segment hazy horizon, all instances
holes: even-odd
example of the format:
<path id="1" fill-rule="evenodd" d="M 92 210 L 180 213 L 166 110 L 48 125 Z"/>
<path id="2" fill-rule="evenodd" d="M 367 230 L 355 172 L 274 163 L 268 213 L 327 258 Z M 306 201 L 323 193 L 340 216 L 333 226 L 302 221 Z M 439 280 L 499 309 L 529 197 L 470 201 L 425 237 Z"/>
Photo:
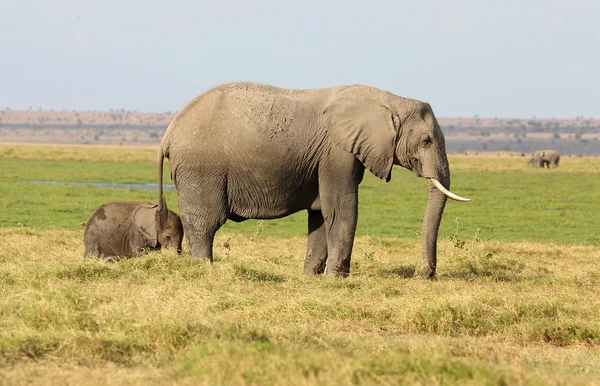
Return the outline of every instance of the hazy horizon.
<path id="1" fill-rule="evenodd" d="M 135 109 L 129 109 L 117 107 L 104 110 L 94 109 L 76 109 L 62 108 L 58 109 L 50 108 L 46 109 L 39 106 L 29 106 L 26 108 L 11 108 L 8 106 L 4 107 L 0 106 L 0 111 L 4 111 L 8 108 L 12 112 L 17 112 L 24 113 L 31 117 L 31 113 L 46 114 L 49 112 L 70 114 L 77 113 L 99 113 L 103 114 L 116 113 L 127 113 L 157 115 L 176 115 L 180 109 L 161 111 L 142 111 Z M 600 120 L 600 116 L 597 117 L 589 116 L 558 117 L 554 116 L 550 117 L 540 116 L 482 116 L 478 114 L 457 116 L 435 114 L 438 119 L 454 120 L 459 119 L 467 121 L 471 121 L 475 119 L 482 121 L 492 121 L 496 119 L 500 121 L 521 120 L 555 121 L 571 121 L 576 120 L 596 122 Z"/>
<path id="2" fill-rule="evenodd" d="M 316 88 L 358 83 L 379 87 L 400 95 L 430 102 L 439 117 L 526 118 L 573 118 L 577 116 L 597 119 L 600 115 L 600 55 L 594 47 L 600 47 L 600 3 L 589 0 L 537 0 L 481 2 L 474 0 L 405 2 L 392 0 L 319 2 L 312 0 L 292 4 L 271 0 L 257 0 L 251 3 L 235 0 L 191 2 L 66 0 L 46 1 L 3 0 L 0 5 L 0 109 L 26 110 L 31 106 L 36 109 L 108 111 L 121 108 L 143 112 L 162 112 L 179 110 L 196 95 L 218 84 L 231 81 L 254 81 L 286 88 Z"/>

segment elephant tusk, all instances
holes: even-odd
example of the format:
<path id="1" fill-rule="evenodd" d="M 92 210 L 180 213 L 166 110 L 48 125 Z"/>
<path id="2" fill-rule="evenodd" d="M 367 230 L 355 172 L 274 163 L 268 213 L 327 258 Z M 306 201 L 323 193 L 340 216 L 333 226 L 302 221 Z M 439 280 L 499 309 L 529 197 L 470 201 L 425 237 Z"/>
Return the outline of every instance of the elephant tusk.
<path id="1" fill-rule="evenodd" d="M 464 198 L 457 195 L 451 192 L 444 187 L 437 179 L 433 178 L 429 178 L 430 181 L 442 192 L 448 197 L 452 199 L 457 201 L 466 202 L 471 201 L 470 199 Z"/>

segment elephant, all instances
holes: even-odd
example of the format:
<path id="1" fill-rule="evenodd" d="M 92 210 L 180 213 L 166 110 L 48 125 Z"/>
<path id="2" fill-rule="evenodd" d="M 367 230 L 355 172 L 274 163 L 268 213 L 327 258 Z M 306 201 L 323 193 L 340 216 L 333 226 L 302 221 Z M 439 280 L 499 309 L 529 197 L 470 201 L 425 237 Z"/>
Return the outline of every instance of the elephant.
<path id="1" fill-rule="evenodd" d="M 138 256 L 147 250 L 157 250 L 164 247 L 181 253 L 183 234 L 183 227 L 179 215 L 167 209 L 164 197 L 160 210 L 158 209 L 159 205 L 146 202 L 129 202 L 113 201 L 102 204 L 92 215 L 87 223 L 84 234 L 84 257 L 99 257 L 116 260 L 120 257 L 128 258 Z"/>
<path id="2" fill-rule="evenodd" d="M 213 244 L 215 232 L 228 220 L 239 222 L 249 219 L 276 219 L 303 210 L 308 212 L 308 233 L 304 272 L 309 275 L 322 274 L 346 277 L 350 272 L 350 263 L 358 215 L 358 187 L 363 178 L 365 167 L 382 180 L 390 181 L 393 164 L 415 172 L 416 176 L 426 178 L 429 190 L 422 230 L 422 252 L 424 264 L 418 275 L 429 278 L 435 276 L 437 257 L 436 246 L 438 231 L 447 197 L 463 201 L 470 201 L 450 192 L 450 171 L 446 154 L 444 137 L 430 105 L 420 101 L 401 97 L 380 89 L 363 85 L 351 85 L 320 89 L 285 89 L 262 84 L 238 82 L 219 85 L 199 95 L 185 106 L 170 122 L 157 151 L 158 197 L 162 203 L 163 158 L 169 159 L 172 180 L 176 189 L 187 245 L 192 256 L 213 261 Z"/>
<path id="3" fill-rule="evenodd" d="M 560 155 L 558 151 L 554 150 L 539 150 L 534 153 L 532 157 L 529 161 L 529 166 L 538 167 L 542 167 L 546 166 L 548 168 L 552 167 L 557 168 L 560 160 Z"/>

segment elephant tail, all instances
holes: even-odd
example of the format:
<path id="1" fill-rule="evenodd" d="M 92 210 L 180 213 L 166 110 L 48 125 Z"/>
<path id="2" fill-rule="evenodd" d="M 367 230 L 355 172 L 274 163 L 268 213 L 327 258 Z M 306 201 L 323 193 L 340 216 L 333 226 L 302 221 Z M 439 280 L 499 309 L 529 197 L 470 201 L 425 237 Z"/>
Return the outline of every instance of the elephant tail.
<path id="1" fill-rule="evenodd" d="M 167 223 L 168 217 L 168 210 L 166 201 L 164 197 L 163 190 L 163 169 L 165 154 L 162 144 L 159 147 L 157 157 L 157 163 L 158 191 L 158 209 L 156 213 L 156 224 L 159 231 L 165 227 Z"/>

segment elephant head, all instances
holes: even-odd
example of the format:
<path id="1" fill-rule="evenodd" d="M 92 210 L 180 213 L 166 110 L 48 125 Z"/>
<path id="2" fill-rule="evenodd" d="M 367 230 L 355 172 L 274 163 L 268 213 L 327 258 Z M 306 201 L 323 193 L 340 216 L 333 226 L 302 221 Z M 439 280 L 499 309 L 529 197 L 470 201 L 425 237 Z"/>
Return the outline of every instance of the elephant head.
<path id="1" fill-rule="evenodd" d="M 394 164 L 412 171 L 419 177 L 427 178 L 429 189 L 428 199 L 422 227 L 422 249 L 424 265 L 420 276 L 433 277 L 436 269 L 436 248 L 438 231 L 447 197 L 460 201 L 470 201 L 449 191 L 450 185 L 450 172 L 446 154 L 444 137 L 430 105 L 420 101 L 399 97 L 388 92 L 369 87 L 359 86 L 351 86 L 344 89 L 331 98 L 324 110 L 326 126 L 334 143 L 343 149 L 354 154 L 363 165 L 378 177 L 387 181 L 391 180 L 391 171 Z"/>
<path id="2" fill-rule="evenodd" d="M 151 204 L 143 204 L 134 212 L 134 222 L 139 233 L 152 248 L 164 248 L 174 250 L 179 254 L 181 251 L 183 236 L 183 227 L 180 219 L 178 215 L 167 209 L 166 203 L 159 208 L 159 205 Z"/>

